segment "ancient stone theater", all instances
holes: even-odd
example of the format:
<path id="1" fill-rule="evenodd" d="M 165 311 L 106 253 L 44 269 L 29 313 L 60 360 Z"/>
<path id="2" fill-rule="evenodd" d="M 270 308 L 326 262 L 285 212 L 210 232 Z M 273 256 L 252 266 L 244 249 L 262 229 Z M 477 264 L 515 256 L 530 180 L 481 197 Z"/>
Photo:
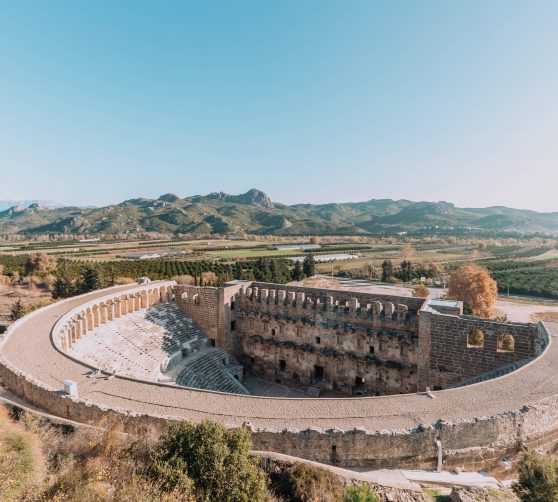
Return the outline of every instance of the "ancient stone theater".
<path id="1" fill-rule="evenodd" d="M 232 427 L 246 427 L 251 431 L 255 448 L 347 467 L 385 467 L 503 469 L 525 448 L 554 449 L 558 440 L 558 325 L 552 323 L 526 324 L 502 322 L 464 315 L 461 302 L 380 295 L 253 282 L 234 281 L 219 287 L 194 287 L 168 281 L 147 282 L 111 288 L 57 302 L 27 315 L 10 326 L 0 345 L 0 377 L 10 395 L 53 416 L 94 425 L 114 417 L 128 426 L 164 427 L 171 421 L 213 419 Z"/>

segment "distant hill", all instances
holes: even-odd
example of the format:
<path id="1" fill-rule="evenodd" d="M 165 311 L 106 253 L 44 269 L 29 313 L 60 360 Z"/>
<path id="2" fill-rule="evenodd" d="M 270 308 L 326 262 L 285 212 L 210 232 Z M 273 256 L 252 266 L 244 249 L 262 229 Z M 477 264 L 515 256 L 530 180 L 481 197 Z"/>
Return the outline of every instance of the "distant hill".
<path id="1" fill-rule="evenodd" d="M 138 198 L 100 208 L 58 207 L 39 201 L 12 201 L 11 206 L 0 211 L 0 234 L 56 234 L 60 233 L 79 234 L 123 234 L 153 232 L 172 234 L 239 234 L 243 233 L 291 235 L 361 235 L 382 233 L 455 234 L 479 233 L 500 234 L 508 233 L 531 234 L 538 233 L 558 235 L 558 213 L 544 213 L 500 207 L 476 208 L 459 208 L 448 202 L 415 202 L 407 200 L 380 199 L 353 203 L 307 204 L 287 205 L 272 201 L 266 193 L 254 188 L 243 194 L 233 195 L 220 192 L 183 198 L 169 192 L 156 199 Z"/>
<path id="2" fill-rule="evenodd" d="M 64 207 L 64 205 L 55 201 L 49 200 L 0 200 L 0 211 L 3 211 L 12 207 L 19 207 L 26 208 L 30 206 L 35 205 L 45 208 L 49 209 L 58 208 Z"/>

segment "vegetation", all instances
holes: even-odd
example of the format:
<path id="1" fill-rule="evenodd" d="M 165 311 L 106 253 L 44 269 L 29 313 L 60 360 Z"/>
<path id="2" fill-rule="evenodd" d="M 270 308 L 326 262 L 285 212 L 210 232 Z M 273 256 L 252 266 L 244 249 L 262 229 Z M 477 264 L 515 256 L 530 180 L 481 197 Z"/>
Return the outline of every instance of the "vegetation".
<path id="1" fill-rule="evenodd" d="M 257 502 L 266 500 L 266 480 L 263 471 L 259 468 L 257 460 L 249 455 L 251 444 L 249 433 L 244 429 L 227 429 L 223 426 L 209 421 L 196 425 L 184 422 L 173 425 L 161 439 L 150 459 L 151 464 L 150 469 L 154 478 L 160 482 L 163 490 L 168 491 L 179 489 L 191 491 L 198 502 L 211 502 L 215 500 L 226 502 Z"/>
<path id="2" fill-rule="evenodd" d="M 29 434 L 9 421 L 5 407 L 0 407 L 0 491 L 1 499 L 7 501 L 15 500 L 19 499 L 22 495 L 32 484 L 34 471 L 36 467 L 33 456 L 31 443 Z"/>
<path id="3" fill-rule="evenodd" d="M 329 471 L 301 463 L 302 464 L 296 464 L 290 469 L 289 473 L 292 489 L 291 495 L 293 500 L 297 502 L 343 502 L 344 494 L 344 489 L 342 484 L 339 479 Z"/>
<path id="4" fill-rule="evenodd" d="M 72 502 L 115 502 L 119 501 L 142 502 L 262 502 L 266 501 L 301 502 L 379 502 L 367 484 L 344 486 L 340 479 L 330 471 L 304 463 L 282 468 L 280 472 L 274 467 L 267 473 L 260 465 L 260 460 L 249 453 L 252 447 L 249 431 L 242 429 L 231 430 L 211 421 L 194 424 L 183 422 L 174 424 L 160 436 L 151 428 L 123 432 L 122 425 L 107 423 L 106 429 L 84 428 L 71 431 L 48 424 L 28 414 L 21 415 L 21 424 L 14 424 L 8 418 L 4 408 L 0 407 L 0 492 L 2 501 L 43 502 L 57 501 Z"/>
<path id="5" fill-rule="evenodd" d="M 430 292 L 429 288 L 424 284 L 422 283 L 418 283 L 413 289 L 413 296 L 415 297 L 422 298 L 426 298 L 429 296 Z"/>
<path id="6" fill-rule="evenodd" d="M 496 283 L 485 268 L 473 264 L 463 266 L 452 274 L 449 281 L 447 297 L 453 299 L 463 301 L 465 308 L 474 315 L 485 317 L 492 317 L 494 304 L 497 297 L 497 287 Z"/>
<path id="7" fill-rule="evenodd" d="M 533 454 L 526 454 L 518 464 L 519 479 L 513 488 L 515 492 L 522 502 L 558 502 L 558 461 L 548 457 L 543 457 Z"/>

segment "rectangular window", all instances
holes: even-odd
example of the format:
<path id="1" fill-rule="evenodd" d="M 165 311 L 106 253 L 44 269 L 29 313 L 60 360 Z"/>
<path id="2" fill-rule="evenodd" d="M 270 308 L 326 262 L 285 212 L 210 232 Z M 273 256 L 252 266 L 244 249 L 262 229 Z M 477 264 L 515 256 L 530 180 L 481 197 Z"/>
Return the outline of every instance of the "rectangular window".
<path id="1" fill-rule="evenodd" d="M 316 343 L 318 346 L 321 342 L 321 338 L 318 336 L 316 336 Z"/>
<path id="2" fill-rule="evenodd" d="M 231 310 L 235 310 L 235 301 L 233 298 L 230 303 L 230 308 Z"/>
<path id="3" fill-rule="evenodd" d="M 234 321 L 231 321 L 230 326 L 231 331 L 234 331 L 236 328 L 236 321 L 232 320 Z"/>
<path id="4" fill-rule="evenodd" d="M 375 348 L 374 350 L 374 346 L 369 346 L 369 352 L 370 354 L 374 354 Z"/>
<path id="5" fill-rule="evenodd" d="M 271 331 L 271 335 L 274 336 L 276 335 L 276 331 L 274 327 Z"/>
<path id="6" fill-rule="evenodd" d="M 279 367 L 281 371 L 284 371 L 286 368 L 286 360 L 282 359 L 279 362 Z"/>

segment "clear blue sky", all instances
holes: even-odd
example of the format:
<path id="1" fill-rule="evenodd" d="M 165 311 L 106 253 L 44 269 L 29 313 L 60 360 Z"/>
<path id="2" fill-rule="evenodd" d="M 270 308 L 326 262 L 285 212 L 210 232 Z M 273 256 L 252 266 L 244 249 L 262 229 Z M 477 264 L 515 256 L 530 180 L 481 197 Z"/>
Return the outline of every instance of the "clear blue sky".
<path id="1" fill-rule="evenodd" d="M 554 0 L 329 1 L 325 0 L 229 1 L 0 1 L 0 199 L 46 198 L 68 203 L 101 205 L 135 197 L 174 192 L 181 196 L 219 191 L 241 193 L 254 186 L 268 192 L 274 200 L 287 203 L 365 200 L 373 198 L 406 198 L 414 200 L 446 200 L 465 206 L 505 205 L 558 212 L 558 2 Z"/>

